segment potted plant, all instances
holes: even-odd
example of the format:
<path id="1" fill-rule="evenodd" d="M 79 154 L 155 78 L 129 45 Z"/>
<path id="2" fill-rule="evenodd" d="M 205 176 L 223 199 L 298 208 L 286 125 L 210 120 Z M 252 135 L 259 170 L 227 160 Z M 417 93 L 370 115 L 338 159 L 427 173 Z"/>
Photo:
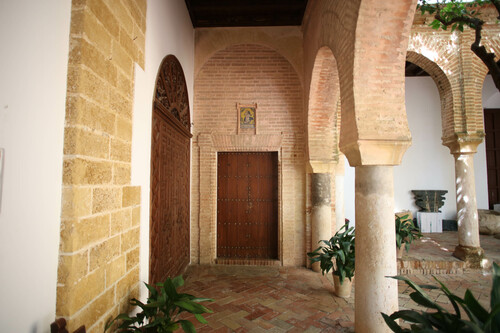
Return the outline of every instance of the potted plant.
<path id="1" fill-rule="evenodd" d="M 106 324 L 105 331 L 111 328 L 115 322 L 118 322 L 118 326 L 114 328 L 114 332 L 137 332 L 162 333 L 173 332 L 181 327 L 186 332 L 196 332 L 194 325 L 189 320 L 179 319 L 179 315 L 184 312 L 192 313 L 199 322 L 206 324 L 207 322 L 202 315 L 204 313 L 212 313 L 212 311 L 198 303 L 206 301 L 213 301 L 212 299 L 204 298 L 198 298 L 189 294 L 178 293 L 176 289 L 184 284 L 183 276 L 178 276 L 172 279 L 168 278 L 165 282 L 156 284 L 157 288 L 145 283 L 150 293 L 146 304 L 134 298 L 130 302 L 131 305 L 137 306 L 142 310 L 132 317 L 126 313 L 122 313 Z"/>
<path id="2" fill-rule="evenodd" d="M 397 252 L 397 258 L 401 258 L 403 254 L 403 247 L 408 253 L 410 245 L 413 241 L 422 237 L 419 228 L 414 225 L 408 214 L 401 216 L 396 216 L 395 221 L 396 240 Z"/>
<path id="3" fill-rule="evenodd" d="M 335 288 L 335 295 L 346 298 L 350 296 L 352 278 L 354 277 L 355 265 L 355 240 L 354 227 L 349 228 L 348 221 L 346 224 L 340 228 L 330 240 L 322 240 L 318 243 L 322 245 L 312 252 L 307 253 L 311 263 L 319 262 L 322 274 L 328 273 L 332 268 Z"/>

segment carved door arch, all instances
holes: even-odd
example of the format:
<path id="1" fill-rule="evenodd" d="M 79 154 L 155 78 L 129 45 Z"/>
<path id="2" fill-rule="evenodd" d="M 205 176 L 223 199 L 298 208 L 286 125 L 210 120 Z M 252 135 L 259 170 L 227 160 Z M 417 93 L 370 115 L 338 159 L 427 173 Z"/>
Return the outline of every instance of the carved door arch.
<path id="1" fill-rule="evenodd" d="M 181 65 L 175 56 L 169 55 L 162 60 L 157 77 L 153 105 L 152 129 L 151 164 L 150 223 L 150 250 L 149 283 L 156 283 L 183 272 L 190 259 L 190 150 L 190 114 L 187 90 L 184 74 Z"/>

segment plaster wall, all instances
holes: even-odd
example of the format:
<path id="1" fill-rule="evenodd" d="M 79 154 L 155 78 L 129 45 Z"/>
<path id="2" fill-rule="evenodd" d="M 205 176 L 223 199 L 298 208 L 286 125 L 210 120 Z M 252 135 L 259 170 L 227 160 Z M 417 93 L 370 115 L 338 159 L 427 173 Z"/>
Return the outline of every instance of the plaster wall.
<path id="1" fill-rule="evenodd" d="M 444 207 L 442 211 L 445 219 L 456 219 L 454 160 L 448 149 L 441 144 L 441 111 L 438 91 L 434 82 L 430 77 L 406 78 L 406 109 L 413 142 L 403 158 L 402 164 L 394 168 L 395 211 L 410 209 L 415 215 L 419 208 L 414 204 L 412 189 L 441 189 L 448 190 Z M 479 209 L 488 209 L 486 159 L 484 143 L 481 143 L 474 158 L 477 204 Z M 354 221 L 354 168 L 350 167 L 346 160 L 345 183 L 345 215 L 349 220 Z M 490 76 L 485 79 L 482 96 L 484 108 L 500 108 L 500 94 L 496 89 Z"/>
<path id="2" fill-rule="evenodd" d="M 415 214 L 419 209 L 414 203 L 414 199 L 411 190 L 424 190 L 429 189 L 442 190 L 448 190 L 444 206 L 441 210 L 444 214 L 444 219 L 456 219 L 454 160 L 447 147 L 443 146 L 441 141 L 442 129 L 440 100 L 438 90 L 432 78 L 428 77 L 406 78 L 406 105 L 408 121 L 413 140 L 412 144 L 403 157 L 402 163 L 394 168 L 394 183 L 395 211 L 411 210 Z"/>
<path id="3" fill-rule="evenodd" d="M 136 64 L 135 71 L 134 109 L 133 124 L 132 155 L 132 164 L 131 179 L 132 183 L 141 186 L 140 280 L 149 281 L 149 255 L 150 169 L 152 105 L 154 88 L 159 67 L 164 57 L 170 54 L 175 55 L 181 63 L 184 73 L 188 90 L 189 101 L 192 119 L 194 56 L 194 31 L 184 1 L 180 0 L 149 0 L 147 6 L 145 71 Z M 143 289 L 140 294 L 144 298 L 148 292 Z"/>
<path id="4" fill-rule="evenodd" d="M 0 1 L 0 39 L 2 47 L 0 58 L 0 146 L 5 152 L 3 171 L 3 189 L 0 185 L 0 264 L 2 268 L 0 288 L 0 321 L 4 332 L 48 332 L 50 323 L 55 319 L 57 273 L 60 223 L 64 124 L 71 2 L 54 0 L 40 1 Z"/>
<path id="5" fill-rule="evenodd" d="M 474 156 L 474 161 L 476 189 L 476 194 L 478 209 L 488 209 L 489 205 L 488 197 L 487 178 L 487 168 L 486 159 L 485 144 L 484 142 L 478 146 L 477 152 Z M 487 76 L 484 82 L 482 94 L 482 102 L 483 108 L 500 108 L 500 93 L 496 88 L 491 77 L 492 76 Z"/>

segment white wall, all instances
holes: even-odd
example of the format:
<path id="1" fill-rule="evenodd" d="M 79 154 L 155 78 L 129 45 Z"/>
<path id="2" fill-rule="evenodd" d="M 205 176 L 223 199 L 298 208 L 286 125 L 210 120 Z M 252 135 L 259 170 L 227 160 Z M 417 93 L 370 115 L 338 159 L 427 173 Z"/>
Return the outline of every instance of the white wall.
<path id="1" fill-rule="evenodd" d="M 415 205 L 411 190 L 422 189 L 439 189 L 448 190 L 442 211 L 445 219 L 456 219 L 456 201 L 454 179 L 454 160 L 448 149 L 442 145 L 441 140 L 442 134 L 440 100 L 436 85 L 430 77 L 412 77 L 406 79 L 406 108 L 409 126 L 412 136 L 412 145 L 405 154 L 401 165 L 394 168 L 394 187 L 395 211 L 410 210 L 415 214 L 419 208 Z M 488 205 L 487 180 L 484 142 L 478 147 L 478 151 L 474 158 L 477 203 L 479 209 L 487 209 Z M 346 161 L 345 184 L 345 216 L 353 222 L 355 212 L 354 199 L 354 170 Z M 483 91 L 483 108 L 500 108 L 500 94 L 494 86 L 492 79 L 488 76 L 485 81 Z"/>
<path id="2" fill-rule="evenodd" d="M 475 176 L 476 184 L 476 195 L 479 209 L 488 209 L 489 203 L 488 199 L 487 176 L 486 154 L 484 141 L 478 148 L 478 151 L 474 157 Z M 483 88 L 482 100 L 483 102 L 483 108 L 500 108 L 500 93 L 495 86 L 491 77 L 492 76 L 487 76 L 484 83 Z"/>
<path id="3" fill-rule="evenodd" d="M 149 274 L 149 229 L 150 171 L 151 136 L 152 106 L 153 94 L 157 73 L 162 60 L 165 56 L 172 54 L 176 56 L 180 62 L 183 69 L 187 84 L 191 113 L 192 111 L 194 72 L 194 31 L 184 0 L 148 0 L 146 36 L 146 65 L 145 72 L 136 64 L 135 77 L 135 86 L 134 109 L 132 155 L 132 184 L 141 186 L 141 218 L 140 259 L 140 279 L 148 282 Z M 147 293 L 143 289 L 142 297 Z"/>
<path id="4" fill-rule="evenodd" d="M 0 212 L 0 319 L 2 332 L 49 332 L 49 324 L 55 319 L 56 293 L 61 202 L 63 138 L 64 130 L 66 86 L 71 1 L 49 0 L 0 1 L 0 147 L 5 149 L 3 184 Z"/>
<path id="5" fill-rule="evenodd" d="M 419 208 L 414 204 L 414 198 L 410 190 L 447 190 L 445 203 L 441 210 L 444 214 L 445 219 L 456 219 L 454 160 L 448 148 L 442 145 L 442 129 L 440 100 L 438 90 L 431 77 L 413 77 L 406 79 L 406 109 L 408 122 L 412 137 L 412 144 L 404 155 L 401 165 L 394 167 L 394 187 L 395 211 L 411 210 L 415 215 Z"/>

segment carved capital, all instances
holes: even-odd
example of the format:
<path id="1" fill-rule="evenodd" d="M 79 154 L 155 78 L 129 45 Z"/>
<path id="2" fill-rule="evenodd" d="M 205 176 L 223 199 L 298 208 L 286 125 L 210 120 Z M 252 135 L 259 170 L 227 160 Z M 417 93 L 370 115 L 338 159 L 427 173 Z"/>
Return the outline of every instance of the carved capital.
<path id="1" fill-rule="evenodd" d="M 338 162 L 338 160 L 330 159 L 328 160 L 309 160 L 309 164 L 308 166 L 309 168 L 308 173 L 333 173 Z"/>
<path id="2" fill-rule="evenodd" d="M 351 167 L 372 165 L 389 166 L 398 165 L 401 163 L 403 155 L 411 144 L 411 139 L 401 140 L 380 140 L 376 139 L 372 140 L 368 139 L 369 140 L 361 140 L 343 145 L 340 148 L 347 158 Z"/>
<path id="3" fill-rule="evenodd" d="M 482 143 L 485 135 L 483 131 L 471 134 L 465 133 L 457 133 L 453 136 L 448 138 L 443 138 L 442 141 L 443 145 L 448 147 L 450 149 L 450 153 L 454 155 L 459 154 L 473 154 L 477 152 L 478 145 Z"/>

